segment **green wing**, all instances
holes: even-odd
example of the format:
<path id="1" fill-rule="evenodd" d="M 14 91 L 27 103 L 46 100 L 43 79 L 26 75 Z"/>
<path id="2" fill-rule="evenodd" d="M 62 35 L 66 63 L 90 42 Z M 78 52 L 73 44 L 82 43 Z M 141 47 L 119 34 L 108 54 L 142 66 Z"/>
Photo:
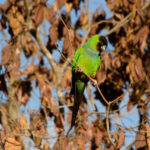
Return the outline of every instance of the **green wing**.
<path id="1" fill-rule="evenodd" d="M 77 66 L 76 62 L 77 64 L 78 62 L 78 60 L 80 56 L 83 52 L 83 47 L 81 47 L 77 49 L 74 55 L 73 60 L 74 58 L 72 69 L 73 72 L 76 72 Z M 74 63 L 74 61 L 75 61 L 75 62 Z"/>

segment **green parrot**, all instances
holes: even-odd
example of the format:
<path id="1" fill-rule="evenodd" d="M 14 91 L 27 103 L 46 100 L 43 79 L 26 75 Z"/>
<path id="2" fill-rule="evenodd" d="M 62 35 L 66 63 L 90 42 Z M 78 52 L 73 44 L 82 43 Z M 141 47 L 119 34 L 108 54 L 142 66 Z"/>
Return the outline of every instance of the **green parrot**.
<path id="1" fill-rule="evenodd" d="M 71 126 L 68 132 L 69 133 L 72 128 L 75 124 L 76 117 L 79 109 L 80 104 L 83 98 L 83 96 L 84 90 L 89 79 L 88 78 L 85 74 L 86 74 L 92 78 L 94 82 L 94 79 L 99 68 L 101 63 L 101 52 L 105 50 L 107 46 L 107 41 L 105 37 L 96 34 L 89 39 L 85 45 L 77 49 L 74 55 L 74 60 L 72 67 L 72 85 L 71 94 L 75 95 L 74 96 L 74 104 L 73 108 L 72 117 Z"/>

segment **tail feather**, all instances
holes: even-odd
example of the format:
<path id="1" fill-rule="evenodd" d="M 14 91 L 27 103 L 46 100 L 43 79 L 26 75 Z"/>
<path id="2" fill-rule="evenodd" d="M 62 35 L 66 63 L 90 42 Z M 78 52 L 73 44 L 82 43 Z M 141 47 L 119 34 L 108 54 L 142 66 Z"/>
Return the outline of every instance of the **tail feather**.
<path id="1" fill-rule="evenodd" d="M 72 113 L 72 117 L 71 126 L 67 134 L 69 133 L 75 124 L 76 119 L 78 112 L 80 104 L 83 98 L 83 95 L 85 87 L 85 83 L 80 81 L 80 84 L 75 84 L 75 93 L 74 104 Z"/>

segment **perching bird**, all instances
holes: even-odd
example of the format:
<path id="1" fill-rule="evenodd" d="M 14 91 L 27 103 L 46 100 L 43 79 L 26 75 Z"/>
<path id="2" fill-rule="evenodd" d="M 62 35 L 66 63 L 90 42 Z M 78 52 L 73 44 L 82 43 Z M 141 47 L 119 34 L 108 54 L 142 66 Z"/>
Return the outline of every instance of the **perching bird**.
<path id="1" fill-rule="evenodd" d="M 101 63 L 101 52 L 102 52 L 106 49 L 107 45 L 107 41 L 105 37 L 103 36 L 98 35 L 94 35 L 89 39 L 85 45 L 77 49 L 77 50 L 74 55 L 74 60 L 72 67 L 72 87 L 71 94 L 74 94 L 74 104 L 73 108 L 72 117 L 71 126 L 68 132 L 69 133 L 72 128 L 75 124 L 76 117 L 79 109 L 80 104 L 83 98 L 83 93 L 86 85 L 89 79 L 88 78 L 85 74 L 86 74 L 92 78 L 94 82 L 94 79 L 99 68 Z"/>

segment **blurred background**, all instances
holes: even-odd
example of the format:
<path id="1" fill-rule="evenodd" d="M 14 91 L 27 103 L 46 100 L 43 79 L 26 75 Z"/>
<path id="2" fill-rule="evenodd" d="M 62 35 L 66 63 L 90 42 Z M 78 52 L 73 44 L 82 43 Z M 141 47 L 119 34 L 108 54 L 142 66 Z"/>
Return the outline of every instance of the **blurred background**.
<path id="1" fill-rule="evenodd" d="M 101 150 L 127 149 L 131 150 L 138 149 L 150 149 L 150 60 L 150 0 L 144 0 L 73 0 L 1 0 L 0 3 L 0 145 L 1 149 L 12 150 L 48 150 L 52 149 L 57 150 Z M 89 38 L 96 34 L 105 35 L 109 43 L 106 51 L 102 55 L 102 63 L 96 77 L 97 82 L 100 89 L 107 101 L 110 102 L 122 95 L 122 97 L 111 104 L 109 109 L 98 90 L 89 82 L 84 93 L 84 99 L 80 107 L 75 126 L 68 136 L 65 136 L 70 126 L 74 97 L 70 95 L 72 72 L 71 62 L 75 51 L 86 42 Z"/>

